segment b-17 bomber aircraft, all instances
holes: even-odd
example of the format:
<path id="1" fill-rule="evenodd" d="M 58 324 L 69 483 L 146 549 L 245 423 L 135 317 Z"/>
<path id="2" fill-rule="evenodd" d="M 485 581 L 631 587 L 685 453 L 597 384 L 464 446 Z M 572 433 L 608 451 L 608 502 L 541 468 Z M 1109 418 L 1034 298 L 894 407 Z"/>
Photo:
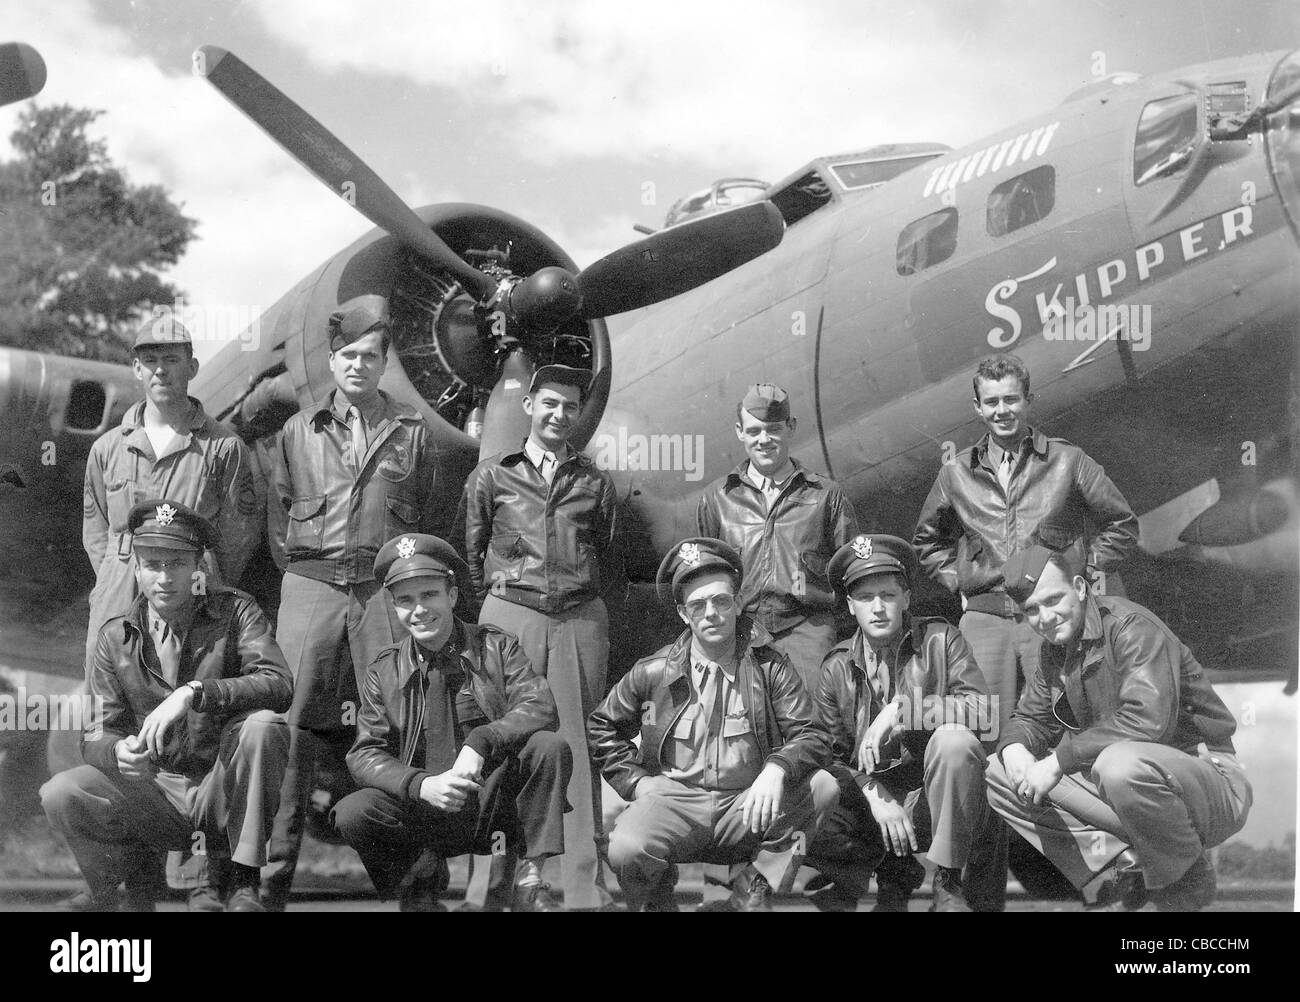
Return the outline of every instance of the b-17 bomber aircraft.
<path id="1" fill-rule="evenodd" d="M 257 337 L 232 342 L 203 364 L 190 392 L 263 452 L 287 417 L 331 388 L 325 318 L 343 302 L 372 293 L 388 300 L 395 340 L 381 388 L 420 409 L 440 444 L 448 537 L 464 478 L 479 458 L 515 445 L 528 431 L 519 401 L 535 368 L 553 361 L 592 367 L 597 375 L 573 440 L 610 473 L 618 489 L 624 576 L 609 595 L 614 672 L 653 649 L 674 626 L 653 596 L 653 572 L 671 542 L 694 533 L 698 492 L 740 461 L 733 410 L 749 384 L 770 379 L 790 390 L 800 418 L 793 454 L 845 485 L 864 527 L 909 538 L 937 469 L 982 433 L 969 400 L 975 360 L 998 349 L 1017 352 L 1032 370 L 1036 426 L 1074 442 L 1101 462 L 1142 519 L 1142 553 L 1106 584 L 1153 608 L 1221 680 L 1288 678 L 1296 686 L 1299 395 L 1293 364 L 1300 311 L 1300 52 L 1262 53 L 1144 77 L 1122 73 L 1093 82 L 1042 113 L 957 150 L 938 143 L 885 145 L 813 160 L 739 205 L 691 214 L 581 270 L 544 232 L 502 211 L 469 203 L 408 208 L 351 150 L 274 85 L 228 51 L 205 45 L 194 62 L 212 86 L 377 228 L 324 261 L 257 320 Z M 42 531 L 0 538 L 0 558 L 13 573 L 0 586 L 0 663 L 29 670 L 28 679 L 81 677 L 84 622 L 53 610 L 82 607 L 93 578 L 79 546 L 83 462 L 89 446 L 139 395 L 129 369 L 0 349 L 0 407 L 5 448 L 0 481 L 0 525 L 17 526 L 39 511 Z M 931 608 L 954 614 L 948 596 L 925 595 Z M 245 582 L 263 597 L 277 593 L 265 580 Z"/>

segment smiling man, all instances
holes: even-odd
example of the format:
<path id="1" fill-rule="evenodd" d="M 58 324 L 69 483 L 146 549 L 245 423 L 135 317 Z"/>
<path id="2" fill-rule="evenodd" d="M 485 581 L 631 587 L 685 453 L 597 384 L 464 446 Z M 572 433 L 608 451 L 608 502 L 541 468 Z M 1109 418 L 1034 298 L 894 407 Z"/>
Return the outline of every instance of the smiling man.
<path id="1" fill-rule="evenodd" d="M 111 619 L 99 632 L 88 692 L 100 704 L 82 739 L 86 764 L 58 774 L 41 788 L 42 803 L 52 825 L 67 841 L 89 885 L 92 910 L 113 911 L 119 909 L 118 883 L 126 880 L 130 909 L 153 911 L 152 898 L 138 894 L 132 877 L 161 849 L 201 849 L 208 861 L 202 885 L 190 893 L 191 910 L 263 911 L 257 889 L 288 751 L 289 735 L 283 716 L 292 698 L 292 680 L 265 616 L 247 593 L 200 581 L 200 559 L 213 542 L 211 528 L 195 511 L 171 499 L 148 501 L 134 507 L 128 515 L 139 595 L 128 614 Z"/>
<path id="2" fill-rule="evenodd" d="M 1059 553 L 1035 544 L 1007 561 L 1004 570 L 1006 589 L 1042 640 L 1042 668 L 1026 689 L 987 772 L 990 805 L 1081 889 L 1087 902 L 1109 910 L 1137 909 L 1150 898 L 1160 910 L 1193 911 L 1212 903 L 1216 891 L 1214 870 L 1206 852 L 1244 827 L 1253 793 L 1233 750 L 1234 719 L 1210 685 L 1195 657 L 1156 615 L 1133 601 L 1092 593 L 1071 552 Z"/>
<path id="3" fill-rule="evenodd" d="M 847 866 L 823 867 L 823 886 L 812 898 L 822 910 L 853 911 L 864 888 L 855 876 L 875 871 L 879 888 L 874 911 L 903 912 L 925 873 L 912 854 L 924 850 L 936 866 L 931 911 L 970 911 L 963 897 L 962 870 L 969 858 L 973 839 L 989 812 L 984 787 L 985 754 L 976 731 L 988 721 L 986 683 L 961 633 L 942 619 L 915 617 L 909 612 L 915 556 L 907 541 L 887 534 L 862 534 L 840 549 L 831 560 L 829 574 L 859 626 L 853 636 L 830 651 L 823 664 L 815 704 L 831 736 L 834 760 L 829 770 L 840 788 L 839 804 L 823 822 L 810 850 L 818 867 L 823 859 Z"/>
<path id="4" fill-rule="evenodd" d="M 673 602 L 687 629 L 672 644 L 637 662 L 591 716 L 588 726 L 593 751 L 609 784 L 632 805 L 619 816 L 611 837 L 610 854 L 630 911 L 674 911 L 675 864 L 722 854 L 749 864 L 732 882 L 732 894 L 722 907 L 729 911 L 770 911 L 770 892 L 791 882 L 812 833 L 814 810 L 810 776 L 829 763 L 829 742 L 797 673 L 761 625 L 739 616 L 738 595 L 744 573 L 738 553 L 722 541 L 700 537 L 673 546 L 656 574 L 660 598 Z"/>
<path id="5" fill-rule="evenodd" d="M 110 618 L 127 612 L 137 594 L 127 521 L 133 506 L 147 498 L 165 496 L 198 512 L 213 529 L 212 548 L 202 565 L 210 581 L 236 585 L 260 537 L 261 515 L 249 452 L 237 436 L 206 414 L 200 401 L 188 396 L 188 386 L 199 370 L 189 332 L 170 312 L 143 322 L 134 338 L 132 368 L 146 399 L 127 410 L 119 426 L 105 433 L 93 444 L 86 464 L 84 488 L 83 545 L 96 573 L 87 634 L 87 672 L 93 658 L 101 626 Z"/>
<path id="6" fill-rule="evenodd" d="M 1029 371 L 1017 356 L 999 353 L 980 360 L 973 378 L 973 408 L 987 430 L 978 442 L 942 466 L 921 510 L 912 541 L 924 570 L 939 584 L 961 598 L 963 613 L 959 625 L 997 702 L 1000 729 L 1007 725 L 1022 684 L 1027 686 L 1038 669 L 1039 639 L 1018 614 L 1006 591 L 1001 567 L 1010 555 L 1040 533 L 1078 540 L 1091 577 L 1113 571 L 1137 548 L 1138 522 L 1126 500 L 1099 464 L 1067 440 L 1048 437 L 1028 423 L 1032 402 Z M 967 889 L 978 910 L 1001 910 L 1004 906 L 1006 877 L 1006 831 L 995 821 L 985 845 L 996 841 L 996 851 L 976 859 L 977 872 L 968 874 Z"/>
<path id="7" fill-rule="evenodd" d="M 601 593 L 608 582 L 606 564 L 614 538 L 616 494 L 609 477 L 568 444 L 593 375 L 589 370 L 549 364 L 538 369 L 521 404 L 530 421 L 530 433 L 521 448 L 485 459 L 476 466 L 465 485 L 466 549 L 475 595 L 482 602 L 479 623 L 495 625 L 515 635 L 536 672 L 548 680 L 558 708 L 561 733 L 573 751 L 574 763 L 568 794 L 573 811 L 565 815 L 565 853 L 561 862 L 565 908 L 572 910 L 606 908 L 611 902 L 599 865 L 604 849 L 600 785 L 587 748 L 586 719 L 604 694 L 609 654 L 608 617 Z"/>
<path id="8" fill-rule="evenodd" d="M 785 389 L 762 382 L 751 387 L 737 407 L 736 436 L 746 452 L 746 460 L 704 489 L 697 507 L 697 530 L 702 535 L 723 540 L 740 553 L 746 570 L 741 609 L 771 633 L 773 645 L 788 656 L 810 692 L 815 690 L 822 658 L 836 642 L 835 595 L 825 573 L 830 557 L 857 532 L 857 519 L 851 503 L 837 483 L 808 469 L 790 456 L 790 444 L 797 427 Z"/>
<path id="9" fill-rule="evenodd" d="M 288 898 L 299 852 L 316 751 L 321 739 L 353 738 L 360 677 L 377 654 L 403 634 L 382 586 L 373 577 L 374 560 L 383 543 L 398 533 L 432 528 L 438 516 L 434 494 L 437 457 L 434 441 L 420 413 L 379 390 L 390 345 L 389 327 L 380 296 L 361 296 L 329 316 L 329 364 L 336 385 L 326 397 L 286 421 L 274 459 L 268 514 L 268 533 L 272 551 L 284 572 L 276 636 L 294 673 L 294 703 L 289 716 L 294 741 L 271 849 L 276 872 L 268 877 L 267 906 L 282 910 Z"/>
<path id="10" fill-rule="evenodd" d="M 437 896 L 445 888 L 445 858 L 470 852 L 520 858 L 511 905 L 512 911 L 557 911 L 540 873 L 541 863 L 564 850 L 563 815 L 572 759 L 569 747 L 557 733 L 558 720 L 547 680 L 536 675 L 514 637 L 494 627 L 463 622 L 452 613 L 468 569 L 447 541 L 425 534 L 409 534 L 389 540 L 375 558 L 374 577 L 384 582 L 406 635 L 399 645 L 385 650 L 365 673 L 357 740 L 348 756 L 348 766 L 362 789 L 345 797 L 334 809 L 334 824 L 360 855 L 381 897 L 398 896 L 401 911 L 441 911 Z"/>

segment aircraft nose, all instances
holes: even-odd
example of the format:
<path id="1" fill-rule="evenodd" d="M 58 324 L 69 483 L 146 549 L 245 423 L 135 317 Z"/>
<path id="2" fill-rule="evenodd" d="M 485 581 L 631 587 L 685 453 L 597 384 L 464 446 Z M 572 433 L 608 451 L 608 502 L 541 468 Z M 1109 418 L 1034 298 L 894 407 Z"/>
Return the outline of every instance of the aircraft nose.
<path id="1" fill-rule="evenodd" d="M 1269 168 L 1294 235 L 1300 242 L 1300 50 L 1287 55 L 1275 69 L 1268 87 L 1265 103 L 1277 106 L 1267 119 L 1266 140 Z"/>

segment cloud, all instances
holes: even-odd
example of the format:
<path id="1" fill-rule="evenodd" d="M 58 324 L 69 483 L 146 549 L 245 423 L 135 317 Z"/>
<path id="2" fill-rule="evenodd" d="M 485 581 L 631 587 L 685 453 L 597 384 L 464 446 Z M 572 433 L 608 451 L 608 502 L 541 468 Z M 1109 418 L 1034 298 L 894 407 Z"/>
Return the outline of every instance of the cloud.
<path id="1" fill-rule="evenodd" d="M 541 5 L 521 0 L 504 0 L 491 8 L 397 0 L 376 13 L 370 5 L 289 0 L 258 9 L 266 28 L 326 71 L 376 71 L 399 75 L 419 86 L 445 88 L 488 109 L 483 125 L 538 164 L 571 157 L 614 156 L 635 159 L 659 152 L 720 163 L 753 162 L 755 169 L 777 177 L 810 151 L 828 152 L 876 142 L 966 139 L 1001 81 L 1025 68 L 1008 69 L 979 49 L 974 29 L 943 23 L 950 15 L 915 11 L 899 20 L 894 4 L 809 5 L 796 9 L 775 0 L 725 0 L 705 5 L 684 0 L 634 8 L 601 0 Z M 980 93 L 968 83 L 975 71 L 982 75 Z"/>

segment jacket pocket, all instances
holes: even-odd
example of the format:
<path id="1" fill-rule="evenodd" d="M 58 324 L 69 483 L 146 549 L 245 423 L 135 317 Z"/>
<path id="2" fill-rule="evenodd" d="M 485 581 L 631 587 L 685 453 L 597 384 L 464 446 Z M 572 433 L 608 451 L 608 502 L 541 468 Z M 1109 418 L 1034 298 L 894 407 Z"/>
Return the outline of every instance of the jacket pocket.
<path id="1" fill-rule="evenodd" d="M 319 552 L 322 544 L 326 502 L 326 495 L 320 494 L 294 498 L 289 506 L 288 515 L 288 526 L 286 534 L 286 553 L 290 556 L 301 554 L 315 554 Z"/>
<path id="2" fill-rule="evenodd" d="M 485 585 L 489 588 L 508 582 L 516 582 L 521 579 L 524 559 L 524 550 L 521 533 L 508 532 L 498 536 L 494 536 L 490 544 L 484 568 L 486 580 Z"/>
<path id="3" fill-rule="evenodd" d="M 141 493 L 136 485 L 128 480 L 114 486 L 110 486 L 107 491 L 106 502 L 110 530 L 114 533 L 123 533 L 127 531 L 128 517 L 133 506 L 141 499 Z"/>
<path id="4" fill-rule="evenodd" d="M 394 497 L 387 497 L 385 501 L 386 511 L 386 534 L 385 541 L 403 533 L 414 532 L 417 526 L 418 514 L 416 507 L 410 503 Z"/>

